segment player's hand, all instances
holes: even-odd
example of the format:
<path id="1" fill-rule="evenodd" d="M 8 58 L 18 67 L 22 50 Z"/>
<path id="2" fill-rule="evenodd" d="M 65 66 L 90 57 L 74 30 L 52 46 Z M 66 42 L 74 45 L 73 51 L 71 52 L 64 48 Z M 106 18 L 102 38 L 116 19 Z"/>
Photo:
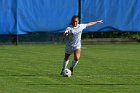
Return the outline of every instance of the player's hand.
<path id="1" fill-rule="evenodd" d="M 98 20 L 100 21 L 95 21 L 98 23 L 103 23 L 103 20 Z"/>
<path id="2" fill-rule="evenodd" d="M 68 36 L 70 34 L 67 32 L 66 31 L 65 36 Z"/>
<path id="3" fill-rule="evenodd" d="M 64 37 L 67 37 L 69 35 L 69 31 L 65 31 L 64 33 Z"/>

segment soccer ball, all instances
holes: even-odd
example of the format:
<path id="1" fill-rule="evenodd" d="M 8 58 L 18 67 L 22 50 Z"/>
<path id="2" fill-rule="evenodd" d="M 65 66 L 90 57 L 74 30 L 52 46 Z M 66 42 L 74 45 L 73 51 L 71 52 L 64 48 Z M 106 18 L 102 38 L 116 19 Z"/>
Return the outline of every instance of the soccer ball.
<path id="1" fill-rule="evenodd" d="M 71 69 L 70 71 L 67 67 L 65 70 L 64 68 L 63 75 L 65 77 L 70 77 L 71 75 Z"/>

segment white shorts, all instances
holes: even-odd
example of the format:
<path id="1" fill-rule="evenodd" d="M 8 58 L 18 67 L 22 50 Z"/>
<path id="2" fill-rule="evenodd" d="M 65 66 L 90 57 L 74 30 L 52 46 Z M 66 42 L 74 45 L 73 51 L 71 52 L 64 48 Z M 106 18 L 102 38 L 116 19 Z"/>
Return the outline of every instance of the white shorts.
<path id="1" fill-rule="evenodd" d="M 76 47 L 68 46 L 65 48 L 65 53 L 70 54 L 74 53 L 75 50 L 81 48 L 81 45 Z"/>

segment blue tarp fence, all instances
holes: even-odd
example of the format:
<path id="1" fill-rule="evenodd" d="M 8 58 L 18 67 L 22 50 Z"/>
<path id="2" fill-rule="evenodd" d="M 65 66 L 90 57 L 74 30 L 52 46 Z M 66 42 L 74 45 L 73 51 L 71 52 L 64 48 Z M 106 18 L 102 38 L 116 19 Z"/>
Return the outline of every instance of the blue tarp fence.
<path id="1" fill-rule="evenodd" d="M 86 32 L 106 31 L 110 31 L 114 30 L 132 32 L 140 32 L 140 0 L 81 0 L 81 6 L 79 6 L 79 0 L 0 0 L 0 34 L 26 34 L 29 32 L 59 32 L 64 31 L 69 24 L 73 15 L 78 15 L 79 13 L 79 9 L 82 11 L 80 12 L 81 18 L 81 23 L 87 23 L 93 21 L 100 20 L 100 19 L 104 20 L 104 24 L 96 25 L 95 25 L 84 30 Z"/>

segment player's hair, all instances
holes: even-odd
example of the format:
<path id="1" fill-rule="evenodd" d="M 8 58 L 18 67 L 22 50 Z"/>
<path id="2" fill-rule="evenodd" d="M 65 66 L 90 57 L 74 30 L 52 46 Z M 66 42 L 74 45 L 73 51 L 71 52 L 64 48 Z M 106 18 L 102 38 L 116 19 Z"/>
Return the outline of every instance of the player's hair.
<path id="1" fill-rule="evenodd" d="M 73 16 L 71 21 L 73 21 L 76 17 L 79 21 L 79 16 Z"/>
<path id="2" fill-rule="evenodd" d="M 70 26 L 71 24 L 72 26 L 72 22 L 76 17 L 79 21 L 79 16 L 74 15 L 71 20 Z"/>

